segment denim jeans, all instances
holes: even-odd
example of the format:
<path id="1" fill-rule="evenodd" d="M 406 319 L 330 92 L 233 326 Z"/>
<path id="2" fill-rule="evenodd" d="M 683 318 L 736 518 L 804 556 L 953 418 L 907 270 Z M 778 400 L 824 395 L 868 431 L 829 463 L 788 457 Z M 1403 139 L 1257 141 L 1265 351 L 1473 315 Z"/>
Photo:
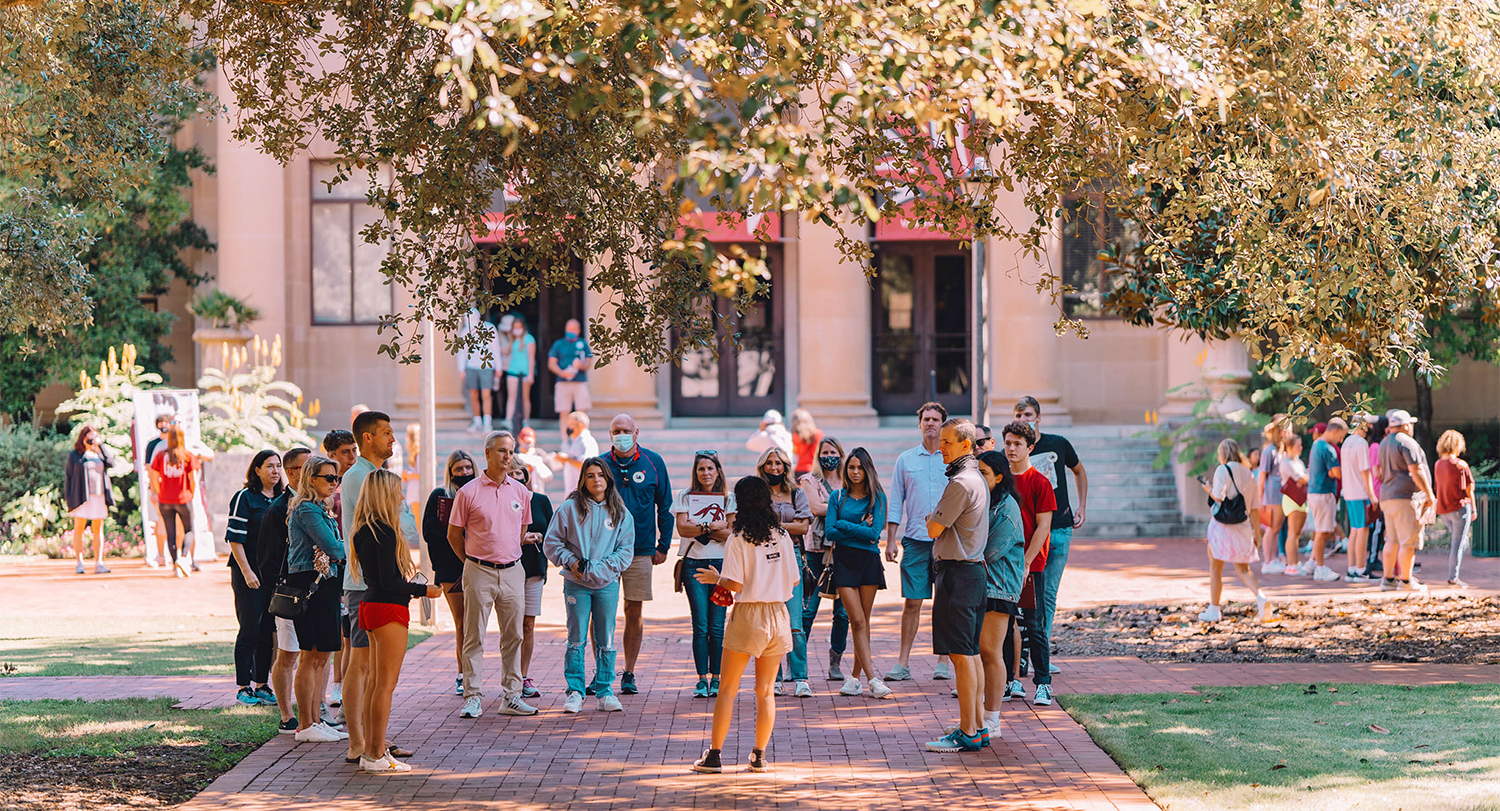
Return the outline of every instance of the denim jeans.
<path id="1" fill-rule="evenodd" d="M 597 697 L 611 695 L 615 671 L 616 651 L 612 645 L 621 585 L 616 581 L 598 589 L 589 589 L 565 579 L 563 585 L 565 601 L 568 640 L 565 656 L 564 673 L 568 691 L 583 693 L 585 689 L 584 637 L 592 619 L 592 635 L 596 664 L 593 686 Z"/>
<path id="2" fill-rule="evenodd" d="M 701 560 L 688 558 L 685 562 L 684 570 L 687 582 L 684 587 L 691 615 L 693 656 L 697 674 L 701 677 L 710 674 L 719 675 L 726 613 L 726 608 L 713 603 L 710 598 L 715 586 L 698 582 L 694 576 L 697 571 L 712 566 L 722 569 L 723 559 L 709 559 Z"/>
<path id="3" fill-rule="evenodd" d="M 807 655 L 807 635 L 801 623 L 791 622 L 793 647 L 786 657 L 787 668 L 790 672 L 789 679 L 796 681 L 808 680 Z M 789 618 L 802 616 L 803 608 L 802 589 L 798 587 L 793 589 L 792 597 L 786 603 Z M 778 672 L 778 679 L 784 674 Z"/>
<path id="4" fill-rule="evenodd" d="M 1448 529 L 1451 543 L 1448 579 L 1450 582 L 1460 579 L 1460 572 L 1463 556 L 1470 543 L 1472 532 L 1473 513 L 1469 507 L 1461 506 L 1459 510 L 1442 514 L 1438 516 Z"/>
<path id="5" fill-rule="evenodd" d="M 822 598 L 817 592 L 817 583 L 824 569 L 824 554 L 820 552 L 808 553 L 799 549 L 799 555 L 804 559 L 802 593 L 805 597 L 802 615 L 802 626 L 805 639 L 809 640 Z M 834 599 L 829 652 L 841 655 L 847 650 L 849 623 L 848 615 L 841 600 Z"/>
<path id="6" fill-rule="evenodd" d="M 1031 579 L 1038 607 L 1033 609 L 1022 609 L 1023 617 L 1019 621 L 1024 651 L 1029 659 L 1032 678 L 1035 685 L 1051 684 L 1050 663 L 1050 639 L 1045 636 L 1041 605 L 1044 588 L 1044 572 L 1036 572 L 1028 575 Z M 1012 615 L 1003 638 L 1002 651 L 1007 673 L 1017 672 L 1014 652 L 1010 639 L 1019 619 Z"/>
<path id="7" fill-rule="evenodd" d="M 1071 527 L 1051 529 L 1047 562 L 1042 572 L 1045 595 L 1038 595 L 1044 637 L 1049 645 L 1060 582 L 1067 560 L 1073 531 Z"/>

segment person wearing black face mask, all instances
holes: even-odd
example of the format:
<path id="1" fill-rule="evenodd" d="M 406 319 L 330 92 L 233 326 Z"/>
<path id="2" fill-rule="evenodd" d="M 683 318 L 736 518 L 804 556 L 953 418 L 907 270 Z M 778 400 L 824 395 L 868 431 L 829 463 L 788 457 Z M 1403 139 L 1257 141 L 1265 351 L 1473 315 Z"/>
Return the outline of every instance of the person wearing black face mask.
<path id="1" fill-rule="evenodd" d="M 454 497 L 460 489 L 474 479 L 476 469 L 472 456 L 465 450 L 454 450 L 448 457 L 445 467 L 445 484 L 434 489 L 427 499 L 422 518 L 422 537 L 427 546 L 435 582 L 441 586 L 455 624 L 455 649 L 460 675 L 456 678 L 455 694 L 463 695 L 462 659 L 465 600 L 462 585 L 463 561 L 459 559 L 448 540 L 448 520 Z"/>
<path id="2" fill-rule="evenodd" d="M 845 452 L 837 439 L 824 435 L 816 450 L 817 463 L 812 471 L 801 476 L 799 482 L 800 491 L 807 497 L 812 521 L 799 549 L 803 557 L 802 570 L 803 613 L 801 618 L 803 633 L 809 640 L 821 600 L 817 590 L 825 566 L 831 566 L 831 543 L 825 538 L 825 523 L 830 495 L 844 487 L 841 472 Z M 848 646 L 849 618 L 842 601 L 834 599 L 829 648 L 829 665 L 826 680 L 838 682 L 845 680 L 840 661 Z"/>
<path id="3" fill-rule="evenodd" d="M 773 509 L 797 548 L 802 548 L 804 538 L 809 528 L 812 516 L 806 495 L 790 481 L 793 468 L 790 458 L 781 448 L 772 446 L 762 451 L 756 467 L 756 474 L 770 485 Z M 802 623 L 792 623 L 793 649 L 787 656 L 788 680 L 795 681 L 795 695 L 800 698 L 813 695 L 807 677 L 806 636 Z M 790 616 L 802 617 L 802 590 L 797 588 L 786 606 Z M 781 679 L 777 678 L 776 693 L 781 694 Z"/>

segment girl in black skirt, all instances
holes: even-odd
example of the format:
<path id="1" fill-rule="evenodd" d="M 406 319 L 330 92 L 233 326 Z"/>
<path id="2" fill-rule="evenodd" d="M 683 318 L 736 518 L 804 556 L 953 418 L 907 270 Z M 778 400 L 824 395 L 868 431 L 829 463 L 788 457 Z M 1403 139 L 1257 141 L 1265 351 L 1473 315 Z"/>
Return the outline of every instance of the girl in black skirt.
<path id="1" fill-rule="evenodd" d="M 873 665 L 870 643 L 870 618 L 877 591 L 886 587 L 879 545 L 886 525 L 887 500 L 879 481 L 879 476 L 867 450 L 862 447 L 853 450 L 845 461 L 841 473 L 844 488 L 833 492 L 829 498 L 825 523 L 825 537 L 833 546 L 833 582 L 848 614 L 856 661 L 839 693 L 853 697 L 864 692 L 859 677 L 862 672 L 869 679 L 871 697 L 883 699 L 893 697 L 893 691 L 876 675 L 879 671 Z"/>

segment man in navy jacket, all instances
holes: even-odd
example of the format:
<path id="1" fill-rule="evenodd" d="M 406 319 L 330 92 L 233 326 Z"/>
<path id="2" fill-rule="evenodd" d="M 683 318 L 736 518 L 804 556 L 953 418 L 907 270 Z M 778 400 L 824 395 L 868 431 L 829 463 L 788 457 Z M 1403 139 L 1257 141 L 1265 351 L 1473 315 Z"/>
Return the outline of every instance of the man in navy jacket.
<path id="1" fill-rule="evenodd" d="M 623 636 L 625 662 L 620 684 L 620 693 L 629 695 L 639 693 L 633 671 L 642 643 L 644 627 L 642 614 L 643 602 L 652 600 L 653 567 L 666 562 L 676 520 L 670 510 L 673 496 L 665 464 L 659 454 L 638 446 L 638 426 L 628 414 L 619 414 L 610 423 L 611 449 L 602 456 L 615 479 L 617 488 L 635 523 L 635 556 L 631 565 L 622 575 L 621 579 L 625 608 L 625 622 Z"/>

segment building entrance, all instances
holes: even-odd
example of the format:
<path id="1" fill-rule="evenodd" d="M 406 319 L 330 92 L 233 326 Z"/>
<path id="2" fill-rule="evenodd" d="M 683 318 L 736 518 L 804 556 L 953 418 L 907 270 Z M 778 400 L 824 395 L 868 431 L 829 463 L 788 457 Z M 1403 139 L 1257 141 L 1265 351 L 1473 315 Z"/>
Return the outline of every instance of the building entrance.
<path id="1" fill-rule="evenodd" d="M 872 353 L 873 405 L 880 414 L 909 414 L 933 396 L 952 413 L 967 413 L 970 409 L 970 363 L 969 304 L 971 292 L 970 253 L 957 242 L 955 241 L 879 242 L 875 259 L 878 274 L 873 287 L 872 319 L 873 329 Z"/>
<path id="2" fill-rule="evenodd" d="M 674 416 L 758 416 L 768 409 L 784 407 L 783 370 L 783 313 L 780 283 L 783 278 L 780 245 L 744 245 L 747 251 L 758 251 L 764 246 L 772 281 L 759 289 L 754 308 L 742 315 L 736 314 L 733 301 L 705 292 L 697 299 L 697 316 L 713 320 L 716 337 L 712 345 L 692 348 L 684 352 L 681 363 L 672 367 L 672 407 Z"/>

